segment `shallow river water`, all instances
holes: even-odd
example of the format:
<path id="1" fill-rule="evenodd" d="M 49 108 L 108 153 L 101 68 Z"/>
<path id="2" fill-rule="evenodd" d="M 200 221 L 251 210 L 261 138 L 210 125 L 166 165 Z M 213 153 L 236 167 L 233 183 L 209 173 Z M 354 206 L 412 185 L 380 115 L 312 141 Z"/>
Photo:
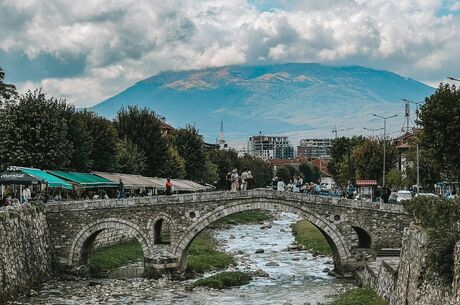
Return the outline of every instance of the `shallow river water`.
<path id="1" fill-rule="evenodd" d="M 151 305 L 182 304 L 186 305 L 211 304 L 229 304 L 236 305 L 249 304 L 258 305 L 309 304 L 313 305 L 331 302 L 331 296 L 336 295 L 346 290 L 351 285 L 339 281 L 322 271 L 326 268 L 333 269 L 332 259 L 328 257 L 314 257 L 308 251 L 286 251 L 294 240 L 291 232 L 290 225 L 298 220 L 297 215 L 282 213 L 277 215 L 270 228 L 261 229 L 261 225 L 238 225 L 228 229 L 219 230 L 215 232 L 215 237 L 224 250 L 235 255 L 238 266 L 232 268 L 244 271 L 254 271 L 260 269 L 268 273 L 269 277 L 256 277 L 250 284 L 237 288 L 221 290 L 213 290 L 205 288 L 195 288 L 192 292 L 186 288 L 195 280 L 185 281 L 152 280 L 142 278 L 120 279 L 74 280 L 54 280 L 46 283 L 42 289 L 32 296 L 22 298 L 11 304 L 61 304 L 65 305 L 88 304 L 120 304 Z M 256 249 L 263 249 L 265 253 L 255 254 Z"/>

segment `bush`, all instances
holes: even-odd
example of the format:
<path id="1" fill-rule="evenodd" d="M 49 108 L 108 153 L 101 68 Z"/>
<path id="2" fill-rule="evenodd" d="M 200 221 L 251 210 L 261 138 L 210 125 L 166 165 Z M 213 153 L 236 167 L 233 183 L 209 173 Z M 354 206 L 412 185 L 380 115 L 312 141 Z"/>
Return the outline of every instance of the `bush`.
<path id="1" fill-rule="evenodd" d="M 388 303 L 380 298 L 371 288 L 357 288 L 348 291 L 333 302 L 329 305 L 388 305 Z"/>
<path id="2" fill-rule="evenodd" d="M 238 286 L 246 285 L 252 280 L 252 276 L 246 273 L 237 271 L 235 272 L 223 272 L 197 281 L 192 285 L 195 287 L 199 286 L 203 286 L 216 289 L 220 289 Z"/>
<path id="3" fill-rule="evenodd" d="M 451 284 L 454 274 L 454 250 L 456 242 L 460 239 L 460 232 L 455 229 L 460 218 L 460 199 L 450 200 L 449 199 L 425 197 L 417 197 L 410 201 L 405 201 L 404 205 L 409 214 L 411 214 L 416 222 L 426 229 L 429 237 L 429 241 L 427 247 L 427 255 L 424 267 L 424 278 L 433 281 L 440 280 L 446 284 Z"/>

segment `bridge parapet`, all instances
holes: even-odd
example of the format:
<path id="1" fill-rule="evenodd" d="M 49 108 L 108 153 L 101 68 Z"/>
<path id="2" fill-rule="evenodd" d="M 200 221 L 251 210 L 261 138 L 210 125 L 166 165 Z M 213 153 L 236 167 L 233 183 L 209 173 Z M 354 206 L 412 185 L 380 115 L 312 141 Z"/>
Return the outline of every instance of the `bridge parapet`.
<path id="1" fill-rule="evenodd" d="M 50 203 L 46 205 L 46 213 L 58 213 L 68 211 L 72 211 L 98 209 L 108 209 L 139 206 L 171 205 L 225 201 L 242 200 L 250 198 L 255 199 L 260 198 L 281 200 L 291 202 L 302 203 L 314 205 L 323 205 L 349 207 L 356 209 L 380 210 L 386 212 L 407 214 L 402 205 L 396 204 L 375 203 L 359 200 L 353 200 L 334 197 L 310 195 L 301 193 L 283 192 L 266 189 L 253 189 L 255 190 L 233 192 L 225 191 L 184 194 L 169 196 L 164 196 L 142 197 L 123 199 L 67 201 L 63 202 Z"/>

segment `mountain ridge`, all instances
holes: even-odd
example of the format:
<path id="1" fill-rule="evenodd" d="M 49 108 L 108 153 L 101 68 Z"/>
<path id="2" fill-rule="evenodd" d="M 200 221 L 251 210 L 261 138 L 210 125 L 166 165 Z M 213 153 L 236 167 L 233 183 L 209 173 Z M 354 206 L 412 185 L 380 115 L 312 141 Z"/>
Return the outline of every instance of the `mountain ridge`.
<path id="1" fill-rule="evenodd" d="M 196 125 L 208 141 L 213 141 L 218 133 L 221 119 L 225 124 L 226 134 L 232 139 L 242 140 L 260 131 L 267 133 L 287 133 L 299 130 L 316 130 L 315 134 L 330 134 L 331 126 L 336 125 L 364 126 L 374 123 L 370 117 L 358 119 L 357 116 L 373 112 L 392 111 L 402 112 L 403 106 L 401 99 L 420 100 L 433 93 L 435 89 L 410 78 L 404 77 L 390 71 L 373 69 L 360 66 L 336 66 L 313 63 L 289 63 L 281 64 L 251 66 L 247 65 L 239 65 L 180 71 L 171 71 L 163 72 L 138 82 L 116 95 L 91 108 L 102 116 L 113 117 L 118 109 L 130 105 L 136 105 L 149 108 L 164 117 L 174 126 Z M 327 127 L 328 132 L 320 132 Z"/>

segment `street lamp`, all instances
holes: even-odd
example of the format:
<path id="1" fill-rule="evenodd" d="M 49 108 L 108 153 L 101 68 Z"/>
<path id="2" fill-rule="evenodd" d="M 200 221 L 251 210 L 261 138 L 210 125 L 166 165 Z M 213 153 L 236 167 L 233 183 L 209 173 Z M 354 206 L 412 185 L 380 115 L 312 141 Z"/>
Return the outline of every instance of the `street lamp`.
<path id="1" fill-rule="evenodd" d="M 372 132 L 372 136 L 374 136 L 374 132 L 377 131 L 385 129 L 383 128 L 377 128 L 375 129 L 363 127 L 363 129 L 367 130 Z"/>
<path id="2" fill-rule="evenodd" d="M 384 128 L 383 126 L 384 131 L 384 135 L 383 152 L 383 177 L 382 186 L 385 186 L 385 171 L 386 153 L 386 120 L 392 118 L 399 116 L 397 114 L 389 116 L 384 117 L 376 114 L 371 114 L 376 117 L 384 120 Z"/>

